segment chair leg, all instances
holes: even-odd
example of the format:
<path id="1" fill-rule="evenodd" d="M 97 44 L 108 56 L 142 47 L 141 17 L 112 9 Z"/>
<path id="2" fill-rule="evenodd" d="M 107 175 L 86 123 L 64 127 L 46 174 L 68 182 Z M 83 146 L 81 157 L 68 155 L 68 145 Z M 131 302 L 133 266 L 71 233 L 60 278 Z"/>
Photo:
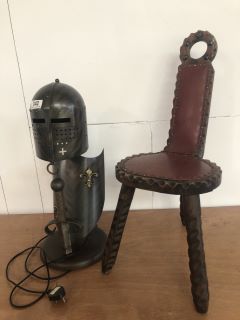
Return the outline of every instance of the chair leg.
<path id="1" fill-rule="evenodd" d="M 184 196 L 182 195 L 180 195 L 180 215 L 182 224 L 183 226 L 187 225 L 185 224 L 184 209 L 184 199 L 183 201 Z"/>
<path id="2" fill-rule="evenodd" d="M 193 195 L 189 196 L 183 196 L 184 208 L 184 214 L 187 232 L 188 249 L 189 261 L 190 273 L 191 273 L 190 277 L 192 286 L 192 293 L 193 299 L 196 309 L 200 313 L 206 313 L 208 309 L 209 295 L 208 287 L 208 283 L 205 260 L 204 247 L 202 235 L 201 218 L 201 214 L 200 199 L 199 195 Z"/>
<path id="3" fill-rule="evenodd" d="M 115 213 L 106 244 L 105 249 L 103 256 L 102 263 L 102 273 L 109 273 L 115 263 L 120 245 L 124 229 L 133 197 L 134 196 L 135 188 L 126 186 L 122 184 L 122 185 Z"/>

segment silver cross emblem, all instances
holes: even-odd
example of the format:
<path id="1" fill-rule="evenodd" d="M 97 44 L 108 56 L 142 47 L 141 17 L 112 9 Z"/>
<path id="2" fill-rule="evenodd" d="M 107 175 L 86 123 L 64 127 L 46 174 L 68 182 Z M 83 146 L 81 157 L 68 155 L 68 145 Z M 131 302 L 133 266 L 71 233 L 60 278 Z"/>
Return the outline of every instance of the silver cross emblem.
<path id="1" fill-rule="evenodd" d="M 68 151 L 64 150 L 64 148 L 63 148 L 58 152 L 61 153 L 62 156 L 64 156 L 64 154 Z"/>

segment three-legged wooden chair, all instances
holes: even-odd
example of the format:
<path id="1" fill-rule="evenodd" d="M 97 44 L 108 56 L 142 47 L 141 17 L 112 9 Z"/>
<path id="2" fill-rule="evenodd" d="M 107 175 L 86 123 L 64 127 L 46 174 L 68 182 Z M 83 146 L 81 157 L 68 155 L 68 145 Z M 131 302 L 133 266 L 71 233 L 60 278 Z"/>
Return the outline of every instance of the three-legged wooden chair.
<path id="1" fill-rule="evenodd" d="M 203 313 L 207 312 L 209 296 L 201 223 L 200 194 L 211 191 L 221 184 L 221 169 L 215 164 L 207 160 L 202 159 L 204 151 L 211 97 L 214 74 L 212 63 L 217 51 L 217 43 L 214 37 L 207 31 L 197 31 L 184 40 L 180 53 L 181 64 L 178 69 L 176 86 L 169 137 L 166 146 L 162 152 L 135 155 L 124 159 L 116 165 L 116 176 L 122 185 L 116 210 L 106 245 L 102 263 L 102 273 L 108 273 L 115 263 L 130 206 L 134 195 L 135 188 L 170 194 L 180 195 L 180 214 L 182 222 L 186 227 L 187 234 L 189 262 L 193 301 L 198 312 Z M 200 59 L 193 59 L 190 55 L 191 46 L 200 41 L 207 42 L 207 51 Z"/>

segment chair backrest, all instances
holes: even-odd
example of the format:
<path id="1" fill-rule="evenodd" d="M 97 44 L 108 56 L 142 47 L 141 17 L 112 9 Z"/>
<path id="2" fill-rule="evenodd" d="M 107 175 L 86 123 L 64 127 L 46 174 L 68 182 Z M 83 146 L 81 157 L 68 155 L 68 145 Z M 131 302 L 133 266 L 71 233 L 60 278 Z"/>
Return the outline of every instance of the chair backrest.
<path id="1" fill-rule="evenodd" d="M 214 70 L 211 63 L 216 55 L 217 49 L 217 42 L 213 35 L 206 31 L 198 31 L 198 32 L 190 34 L 190 36 L 184 40 L 182 47 L 180 49 L 180 58 L 182 63 L 178 69 L 177 79 L 175 92 L 175 96 L 173 102 L 172 116 L 167 144 L 164 150 L 170 152 L 194 155 L 199 157 L 203 156 L 205 144 L 211 99 L 213 81 L 214 77 Z M 207 46 L 206 52 L 200 59 L 193 59 L 190 55 L 190 51 L 193 45 L 200 41 L 206 42 Z"/>

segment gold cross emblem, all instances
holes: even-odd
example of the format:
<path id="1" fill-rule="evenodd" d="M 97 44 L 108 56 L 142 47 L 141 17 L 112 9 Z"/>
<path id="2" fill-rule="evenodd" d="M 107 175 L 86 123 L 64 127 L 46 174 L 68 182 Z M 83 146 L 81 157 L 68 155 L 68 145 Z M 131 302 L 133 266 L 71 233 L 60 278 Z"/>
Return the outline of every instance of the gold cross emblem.
<path id="1" fill-rule="evenodd" d="M 80 178 L 85 178 L 85 185 L 89 188 L 91 188 L 94 182 L 93 179 L 94 177 L 98 177 L 98 174 L 93 172 L 89 167 L 83 174 L 80 174 Z"/>

